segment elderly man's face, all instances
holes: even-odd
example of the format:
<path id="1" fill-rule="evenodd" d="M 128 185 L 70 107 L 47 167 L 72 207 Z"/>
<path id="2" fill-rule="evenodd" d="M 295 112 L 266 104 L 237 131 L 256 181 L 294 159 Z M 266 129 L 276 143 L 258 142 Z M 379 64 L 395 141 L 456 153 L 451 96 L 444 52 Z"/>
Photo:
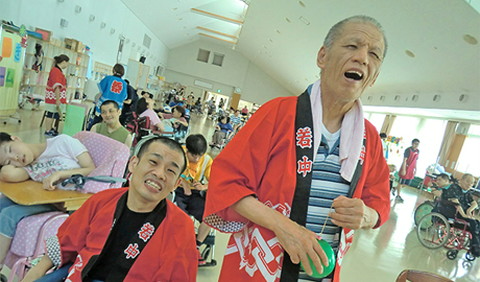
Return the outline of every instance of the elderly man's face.
<path id="1" fill-rule="evenodd" d="M 475 180 L 474 179 L 472 176 L 467 176 L 464 178 L 462 177 L 459 181 L 459 185 L 462 189 L 466 191 L 470 189 L 473 185 Z"/>
<path id="2" fill-rule="evenodd" d="M 382 33 L 373 25 L 369 23 L 365 23 L 351 22 L 344 25 L 340 33 L 328 49 L 324 46 L 320 49 L 317 59 L 317 64 L 322 70 L 322 88 L 335 95 L 335 98 L 341 101 L 350 102 L 359 98 L 367 86 L 372 86 L 377 78 L 382 61 L 385 47 Z"/>

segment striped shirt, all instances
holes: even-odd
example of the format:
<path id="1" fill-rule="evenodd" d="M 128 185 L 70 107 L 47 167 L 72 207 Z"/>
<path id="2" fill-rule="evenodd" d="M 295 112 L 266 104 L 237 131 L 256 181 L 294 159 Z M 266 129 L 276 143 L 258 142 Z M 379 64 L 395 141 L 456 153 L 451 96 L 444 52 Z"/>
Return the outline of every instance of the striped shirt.
<path id="1" fill-rule="evenodd" d="M 347 196 L 349 191 L 350 183 L 341 177 L 340 173 L 339 150 L 340 139 L 339 134 L 330 134 L 326 132 L 328 137 L 322 134 L 322 140 L 316 155 L 313 167 L 312 176 L 312 183 L 308 205 L 306 225 L 306 228 L 318 234 L 322 233 L 322 228 L 329 214 L 334 199 L 341 195 Z M 335 225 L 328 219 L 321 237 L 330 244 L 336 253 L 338 249 L 340 232 L 341 228 Z M 299 280 L 304 281 L 322 281 L 308 276 L 303 272 L 300 272 Z"/>

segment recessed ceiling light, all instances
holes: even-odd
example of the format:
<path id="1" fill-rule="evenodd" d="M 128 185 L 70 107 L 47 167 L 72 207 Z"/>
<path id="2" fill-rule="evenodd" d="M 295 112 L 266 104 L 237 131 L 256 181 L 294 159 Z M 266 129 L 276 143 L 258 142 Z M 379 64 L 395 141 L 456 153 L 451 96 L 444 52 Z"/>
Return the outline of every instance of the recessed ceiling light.
<path id="1" fill-rule="evenodd" d="M 289 23 L 291 23 L 291 20 L 287 17 L 285 17 L 285 20 Z"/>
<path id="2" fill-rule="evenodd" d="M 411 51 L 409 50 L 405 50 L 406 55 L 413 58 L 415 57 L 415 54 Z"/>
<path id="3" fill-rule="evenodd" d="M 299 5 L 303 7 L 305 7 L 305 3 L 301 1 L 298 1 Z"/>
<path id="4" fill-rule="evenodd" d="M 298 19 L 301 21 L 306 25 L 310 25 L 310 22 L 304 17 L 302 16 Z"/>
<path id="5" fill-rule="evenodd" d="M 478 40 L 473 36 L 469 34 L 465 34 L 463 37 L 464 41 L 468 43 L 468 44 L 475 45 L 478 43 Z"/>

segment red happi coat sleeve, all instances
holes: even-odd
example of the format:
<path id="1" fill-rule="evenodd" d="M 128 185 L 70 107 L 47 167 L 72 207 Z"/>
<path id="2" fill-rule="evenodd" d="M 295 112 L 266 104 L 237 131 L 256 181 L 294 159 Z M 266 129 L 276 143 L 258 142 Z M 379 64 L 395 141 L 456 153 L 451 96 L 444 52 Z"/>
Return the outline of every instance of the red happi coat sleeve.
<path id="1" fill-rule="evenodd" d="M 375 228 L 379 227 L 388 220 L 390 212 L 389 168 L 383 155 L 383 148 L 376 129 L 369 121 L 365 120 L 365 127 L 367 143 L 366 150 L 367 155 L 365 159 L 365 166 L 355 192 L 354 196 L 362 199 L 366 205 L 376 210 L 379 215 L 379 219 Z"/>
<path id="2" fill-rule="evenodd" d="M 211 175 L 204 214 L 205 222 L 211 226 L 223 232 L 239 232 L 248 221 L 234 211 L 230 206 L 246 196 L 253 195 L 264 203 L 270 200 L 273 204 L 280 203 L 291 203 L 295 186 L 295 165 L 294 126 L 297 97 L 286 97 L 275 99 L 263 105 L 250 119 L 234 138 L 215 159 L 212 166 Z M 288 186 L 288 190 L 280 186 Z"/>
<path id="3" fill-rule="evenodd" d="M 82 253 L 83 257 L 83 266 L 85 266 L 91 256 L 99 254 L 103 247 L 109 234 L 112 221 L 106 222 L 102 225 L 95 224 L 96 227 L 92 226 L 95 216 L 101 213 L 103 219 L 103 214 L 108 214 L 108 218 L 113 220 L 113 216 L 118 200 L 123 193 L 116 193 L 111 197 L 113 192 L 108 190 L 94 195 L 89 199 L 62 224 L 58 231 L 57 236 L 60 247 L 61 255 L 61 265 L 71 262 L 75 262 L 77 257 L 78 253 Z M 126 193 L 127 188 L 115 190 L 115 192 L 122 190 Z M 107 194 L 108 201 L 104 201 Z"/>
<path id="4" fill-rule="evenodd" d="M 55 88 L 60 87 L 60 102 L 62 103 L 66 103 L 66 93 L 65 95 L 66 87 L 66 78 L 62 71 L 58 68 L 57 67 L 53 67 L 49 74 L 48 81 L 47 81 L 45 101 L 49 104 L 55 104 L 56 102 L 56 98 L 54 94 Z"/>

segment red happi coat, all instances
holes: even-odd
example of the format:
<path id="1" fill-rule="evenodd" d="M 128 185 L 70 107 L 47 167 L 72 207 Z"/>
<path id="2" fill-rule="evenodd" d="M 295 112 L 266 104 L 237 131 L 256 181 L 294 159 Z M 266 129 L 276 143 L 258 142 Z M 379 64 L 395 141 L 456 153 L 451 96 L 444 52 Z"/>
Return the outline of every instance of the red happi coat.
<path id="1" fill-rule="evenodd" d="M 67 85 L 66 78 L 61 69 L 57 67 L 53 67 L 49 74 L 49 77 L 47 83 L 45 95 L 45 103 L 50 104 L 56 104 L 56 101 L 55 88 L 60 87 L 60 103 L 62 104 L 66 104 L 66 87 Z"/>
<path id="2" fill-rule="evenodd" d="M 167 209 L 166 216 L 130 269 L 124 281 L 130 281 L 134 282 L 143 281 L 196 281 L 196 277 L 198 264 L 194 229 L 191 219 L 182 211 L 167 199 Z M 70 216 L 60 228 L 57 235 L 61 252 L 61 264 L 75 262 L 69 270 L 69 275 L 66 281 L 81 281 L 81 272 L 93 255 L 99 255 L 109 235 L 118 199 L 126 192 L 127 188 L 105 190 L 94 195 L 77 211 Z M 49 252 L 49 257 L 53 255 Z"/>
<path id="3" fill-rule="evenodd" d="M 419 151 L 418 149 L 414 150 L 412 147 L 408 147 L 405 151 L 405 152 L 404 156 L 408 151 L 408 157 L 406 161 L 406 173 L 405 175 L 399 174 L 399 175 L 402 179 L 406 179 L 409 180 L 414 178 L 415 174 L 416 165 L 419 155 Z"/>
<path id="4" fill-rule="evenodd" d="M 253 195 L 261 202 L 287 216 L 290 214 L 296 183 L 297 166 L 296 161 L 295 121 L 297 97 L 276 98 L 262 106 L 215 160 L 212 167 L 211 177 L 204 215 L 204 222 L 221 231 L 233 233 L 227 246 L 219 281 L 278 281 L 280 277 L 284 251 L 273 232 L 249 221 L 235 212 L 230 206 L 246 196 Z M 363 165 L 363 170 L 353 195 L 354 198 L 361 198 L 365 204 L 378 212 L 379 218 L 376 228 L 383 224 L 389 217 L 390 207 L 388 183 L 388 168 L 383 157 L 383 150 L 377 131 L 371 123 L 365 120 L 366 150 Z M 353 240 L 354 230 L 343 229 L 337 259 L 334 281 L 340 281 L 340 265 Z"/>

